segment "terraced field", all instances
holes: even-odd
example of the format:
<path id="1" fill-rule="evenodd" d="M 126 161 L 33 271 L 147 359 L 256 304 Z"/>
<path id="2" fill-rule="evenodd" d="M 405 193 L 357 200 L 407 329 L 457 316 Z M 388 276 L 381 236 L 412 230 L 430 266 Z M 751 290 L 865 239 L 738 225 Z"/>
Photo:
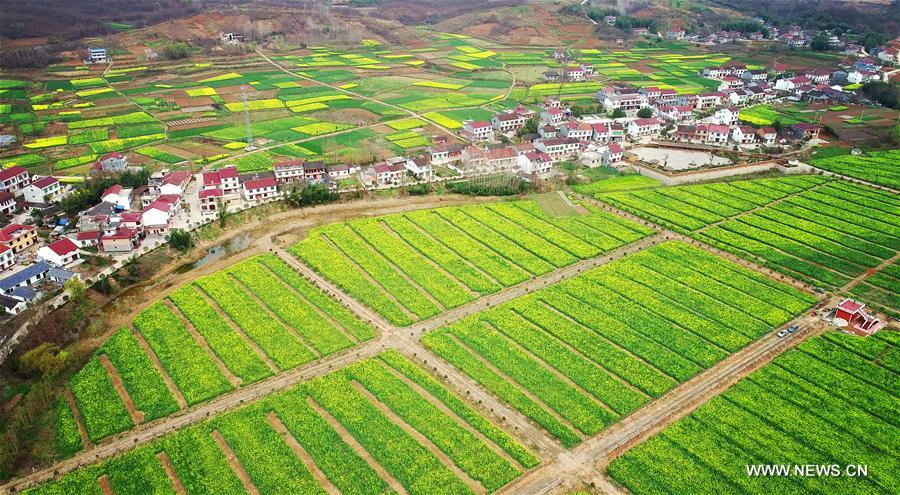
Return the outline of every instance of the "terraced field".
<path id="1" fill-rule="evenodd" d="M 263 255 L 243 261 L 178 289 L 165 300 L 156 302 L 134 319 L 134 329 L 124 327 L 106 341 L 83 369 L 71 379 L 71 391 L 78 411 L 69 411 L 80 418 L 92 443 L 137 425 L 166 416 L 178 410 L 213 398 L 236 388 L 346 349 L 374 337 L 374 331 L 339 303 L 321 292 L 274 255 Z M 59 413 L 58 427 L 60 450 L 70 453 L 81 443 L 67 413 Z"/>
<path id="2" fill-rule="evenodd" d="M 291 252 L 344 290 L 382 315 L 392 323 L 401 326 L 432 317 L 447 309 L 458 307 L 480 297 L 585 259 L 597 256 L 644 237 L 652 231 L 635 223 L 590 207 L 583 216 L 549 217 L 534 201 L 515 201 L 484 205 L 443 208 L 327 225 L 313 230 L 306 239 L 291 248 Z"/>
<path id="3" fill-rule="evenodd" d="M 636 495 L 647 494 L 816 493 L 833 494 L 856 493 L 893 493 L 900 484 L 900 424 L 897 419 L 900 412 L 900 353 L 898 331 L 886 330 L 866 339 L 840 333 L 829 333 L 812 339 L 791 350 L 649 440 L 616 459 L 609 467 L 610 476 Z M 748 476 L 748 467 L 767 464 L 786 465 L 793 474 L 793 465 L 818 464 L 839 464 L 838 476 Z M 847 476 L 847 465 L 868 465 L 866 476 Z"/>
<path id="4" fill-rule="evenodd" d="M 848 154 L 818 158 L 814 155 L 812 165 L 822 169 L 873 183 L 895 188 L 900 188 L 900 150 L 887 150 L 885 151 L 871 151 L 861 156 L 852 156 Z"/>
<path id="5" fill-rule="evenodd" d="M 812 176 L 654 189 L 596 195 L 603 201 L 669 228 L 687 234 L 721 249 L 734 253 L 813 285 L 831 289 L 843 287 L 858 277 L 869 274 L 894 258 L 900 250 L 900 200 L 889 193 L 869 187 Z M 897 309 L 890 297 L 878 296 L 882 304 Z M 878 285 L 879 280 L 891 287 L 891 277 L 884 280 L 879 276 L 872 285 Z M 867 290 L 865 285 L 857 291 Z"/>
<path id="6" fill-rule="evenodd" d="M 604 265 L 555 285 L 473 315 L 421 338 L 424 345 L 537 424 L 569 448 L 719 361 L 809 307 L 816 298 L 685 244 L 671 241 Z"/>
<path id="7" fill-rule="evenodd" d="M 404 492 L 413 495 L 493 493 L 540 462 L 535 454 L 448 389 L 424 369 L 394 350 L 372 357 L 257 402 L 168 435 L 118 457 L 83 468 L 25 493 L 32 495 L 72 493 L 129 495 L 148 493 L 225 494 L 258 493 L 324 494 L 331 493 L 370 495 Z"/>

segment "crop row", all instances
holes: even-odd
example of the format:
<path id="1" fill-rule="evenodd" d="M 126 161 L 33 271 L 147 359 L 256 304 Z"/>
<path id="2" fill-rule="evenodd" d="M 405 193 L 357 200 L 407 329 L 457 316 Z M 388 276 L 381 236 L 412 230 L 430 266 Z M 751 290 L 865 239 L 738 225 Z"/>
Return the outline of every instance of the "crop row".
<path id="1" fill-rule="evenodd" d="M 579 441 L 574 429 L 589 437 L 618 418 L 702 371 L 813 303 L 815 299 L 682 243 L 668 242 L 589 271 L 558 284 L 476 314 L 422 338 L 425 345 L 569 446 Z"/>
<path id="2" fill-rule="evenodd" d="M 822 169 L 895 188 L 900 187 L 900 180 L 898 176 L 896 164 L 900 158 L 900 153 L 896 150 L 888 150 L 886 151 L 869 151 L 866 156 L 850 156 L 846 155 L 824 158 L 813 159 L 813 165 Z"/>
<path id="3" fill-rule="evenodd" d="M 898 484 L 898 431 L 896 397 L 825 361 L 814 358 L 802 350 L 790 350 L 728 391 L 667 428 L 661 433 L 616 459 L 609 468 L 610 476 L 636 494 L 653 493 L 876 493 L 889 492 Z M 870 474 L 864 477 L 841 476 L 783 477 L 748 476 L 744 466 L 760 464 L 781 464 L 788 458 L 792 464 L 820 463 L 823 457 L 842 466 L 865 460 Z M 840 361 L 857 359 L 850 351 L 827 344 L 828 337 L 816 337 L 801 346 L 831 347 L 830 357 Z M 877 366 L 867 363 L 865 370 L 877 372 Z"/>
<path id="4" fill-rule="evenodd" d="M 313 231 L 309 237 L 292 248 L 292 252 L 354 297 L 367 304 L 395 324 L 402 325 L 433 316 L 443 308 L 453 308 L 471 301 L 474 296 L 487 294 L 527 279 L 619 247 L 649 234 L 650 230 L 595 209 L 590 209 L 589 214 L 569 217 L 549 218 L 534 201 L 519 201 L 498 204 L 443 208 L 328 225 Z"/>
<path id="5" fill-rule="evenodd" d="M 351 495 L 374 495 L 393 492 L 378 473 L 379 467 L 366 463 L 370 457 L 411 495 L 442 493 L 473 494 L 473 490 L 452 471 L 453 464 L 491 493 L 521 475 L 521 469 L 499 454 L 500 447 L 527 469 L 538 464 L 537 457 L 506 432 L 498 428 L 422 368 L 394 350 L 379 357 L 366 360 L 229 412 L 159 438 L 144 446 L 95 465 L 88 466 L 24 493 L 39 495 L 63 493 L 102 493 L 97 479 L 106 475 L 113 493 L 174 493 L 173 485 L 163 465 L 168 462 L 187 494 L 242 494 L 246 492 L 232 466 L 242 467 L 259 493 L 327 493 L 312 474 L 315 466 L 340 493 Z M 217 442 L 218 435 L 235 457 L 230 459 Z M 295 440 L 306 454 L 298 455 L 290 444 Z"/>

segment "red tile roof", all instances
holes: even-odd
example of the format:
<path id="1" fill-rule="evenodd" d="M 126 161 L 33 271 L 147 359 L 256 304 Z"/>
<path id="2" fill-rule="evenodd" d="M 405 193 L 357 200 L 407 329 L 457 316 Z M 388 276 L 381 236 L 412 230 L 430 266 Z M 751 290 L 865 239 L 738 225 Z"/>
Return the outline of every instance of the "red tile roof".
<path id="1" fill-rule="evenodd" d="M 221 197 L 225 194 L 222 190 L 218 189 L 206 189 L 208 190 L 203 190 L 199 192 L 199 198 L 204 199 L 210 197 Z"/>
<path id="2" fill-rule="evenodd" d="M 130 239 L 136 235 L 136 230 L 128 228 L 118 228 L 115 232 L 111 234 L 107 234 L 102 237 L 103 240 L 110 239 Z"/>
<path id="3" fill-rule="evenodd" d="M 41 189 L 44 189 L 54 184 L 59 182 L 59 180 L 52 176 L 47 176 L 36 180 L 32 182 L 32 185 Z"/>
<path id="4" fill-rule="evenodd" d="M 15 177 L 24 173 L 28 174 L 27 170 L 20 166 L 14 166 L 0 171 L 0 181 L 7 180 L 11 178 Z"/>
<path id="5" fill-rule="evenodd" d="M 852 299 L 846 299 L 838 305 L 838 308 L 848 312 L 853 313 L 863 308 L 865 305 L 859 302 Z"/>
<path id="6" fill-rule="evenodd" d="M 74 242 L 68 238 L 63 238 L 52 243 L 47 246 L 49 248 L 58 255 L 63 256 L 78 250 L 78 246 Z"/>
<path id="7" fill-rule="evenodd" d="M 80 232 L 76 234 L 76 240 L 80 241 L 91 240 L 97 240 L 104 235 L 102 231 L 88 231 L 86 232 Z"/>
<path id="8" fill-rule="evenodd" d="M 277 183 L 275 177 L 267 177 L 265 178 L 257 179 L 244 182 L 244 188 L 248 190 L 252 190 L 265 188 L 270 187 L 275 187 Z"/>
<path id="9" fill-rule="evenodd" d="M 0 229 L 0 241 L 9 241 L 13 239 L 14 234 L 20 231 L 30 231 L 34 229 L 34 226 L 29 225 L 15 224 L 11 224 L 7 226 Z"/>
<path id="10" fill-rule="evenodd" d="M 122 190 L 123 189 L 121 185 L 116 184 L 108 188 L 102 193 L 101 198 L 105 197 L 110 194 L 114 194 L 118 195 Z"/>

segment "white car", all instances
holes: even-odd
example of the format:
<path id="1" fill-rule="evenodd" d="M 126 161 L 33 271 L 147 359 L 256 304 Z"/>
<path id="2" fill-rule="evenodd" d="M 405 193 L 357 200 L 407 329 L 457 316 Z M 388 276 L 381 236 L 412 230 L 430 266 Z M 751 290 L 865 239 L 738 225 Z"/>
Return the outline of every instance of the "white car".
<path id="1" fill-rule="evenodd" d="M 777 337 L 782 338 L 788 335 L 789 333 L 787 329 L 782 329 L 777 333 Z"/>

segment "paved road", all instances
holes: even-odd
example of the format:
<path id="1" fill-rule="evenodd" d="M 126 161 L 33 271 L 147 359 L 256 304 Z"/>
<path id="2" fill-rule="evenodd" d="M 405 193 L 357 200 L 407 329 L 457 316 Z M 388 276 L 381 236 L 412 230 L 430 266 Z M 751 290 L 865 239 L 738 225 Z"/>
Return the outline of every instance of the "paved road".
<path id="1" fill-rule="evenodd" d="M 727 389 L 741 377 L 769 362 L 785 350 L 821 332 L 824 328 L 821 321 L 812 316 L 804 316 L 793 321 L 804 327 L 799 332 L 785 338 L 780 338 L 771 333 L 720 362 L 656 400 L 622 419 L 596 436 L 585 441 L 570 452 L 559 456 L 551 462 L 529 473 L 497 492 L 499 494 L 536 495 L 547 493 L 567 480 L 591 475 L 597 462 L 620 454 L 629 447 L 646 438 L 672 422 L 688 414 L 711 397 Z"/>

